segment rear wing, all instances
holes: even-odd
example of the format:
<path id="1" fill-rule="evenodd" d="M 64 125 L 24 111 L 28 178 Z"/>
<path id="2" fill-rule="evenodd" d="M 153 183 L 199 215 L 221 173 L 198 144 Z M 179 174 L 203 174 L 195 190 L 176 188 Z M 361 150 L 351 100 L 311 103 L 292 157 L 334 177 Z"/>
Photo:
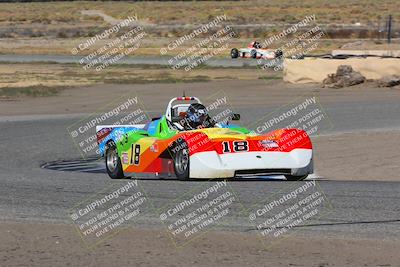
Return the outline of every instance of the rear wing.
<path id="1" fill-rule="evenodd" d="M 114 141 L 115 143 L 119 142 L 121 138 L 123 138 L 126 133 L 128 132 L 140 130 L 144 130 L 146 124 L 136 124 L 134 125 L 100 125 L 96 126 L 96 134 L 97 142 L 101 156 L 104 156 L 106 145 L 109 141 Z"/>

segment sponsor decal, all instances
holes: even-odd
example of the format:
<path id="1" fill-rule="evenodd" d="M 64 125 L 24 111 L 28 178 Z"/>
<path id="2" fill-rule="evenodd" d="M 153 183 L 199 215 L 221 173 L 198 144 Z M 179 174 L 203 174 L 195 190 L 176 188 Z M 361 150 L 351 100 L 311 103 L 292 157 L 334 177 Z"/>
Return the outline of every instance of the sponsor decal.
<path id="1" fill-rule="evenodd" d="M 113 128 L 103 128 L 96 133 L 97 137 L 97 143 L 100 144 L 104 139 L 106 137 L 111 133 L 112 129 Z"/>
<path id="2" fill-rule="evenodd" d="M 128 153 L 122 153 L 121 159 L 122 157 L 122 163 L 124 164 L 128 164 L 129 160 L 128 159 Z"/>
<path id="3" fill-rule="evenodd" d="M 158 144 L 156 143 L 152 144 L 150 147 L 150 151 L 154 152 L 158 152 L 159 148 L 158 150 Z"/>
<path id="4" fill-rule="evenodd" d="M 275 148 L 279 147 L 278 143 L 276 141 L 272 140 L 263 140 L 259 141 L 260 145 L 264 147 L 265 148 Z"/>

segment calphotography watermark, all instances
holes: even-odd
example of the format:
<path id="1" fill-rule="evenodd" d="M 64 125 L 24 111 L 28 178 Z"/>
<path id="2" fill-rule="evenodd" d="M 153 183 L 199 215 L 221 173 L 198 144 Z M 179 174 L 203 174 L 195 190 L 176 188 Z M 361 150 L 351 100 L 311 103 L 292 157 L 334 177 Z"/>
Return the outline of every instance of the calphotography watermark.
<path id="1" fill-rule="evenodd" d="M 118 33 L 121 29 L 121 28 L 129 26 L 131 23 L 137 21 L 137 16 L 131 16 L 114 26 L 100 33 L 95 35 L 94 37 L 90 38 L 79 44 L 71 50 L 72 55 L 73 54 L 78 54 L 78 53 L 88 49 L 98 41 L 101 40 L 110 38 L 112 34 Z"/>
<path id="2" fill-rule="evenodd" d="M 220 181 L 218 182 L 212 183 L 197 189 L 184 195 L 184 196 L 167 205 L 167 207 L 162 209 L 159 216 L 161 221 L 165 224 L 172 239 L 176 246 L 182 246 L 209 230 L 214 226 L 224 220 L 227 216 L 232 215 L 232 205 L 238 200 L 230 187 L 228 186 L 226 181 Z"/>
<path id="3" fill-rule="evenodd" d="M 225 52 L 228 48 L 229 42 L 237 36 L 237 35 L 230 26 L 226 25 L 226 26 L 220 25 L 227 20 L 226 14 L 221 16 L 218 16 L 209 22 L 197 28 L 189 34 L 185 35 L 170 43 L 165 47 L 160 49 L 160 55 L 166 55 L 175 50 L 179 52 L 168 60 L 168 64 L 173 70 L 183 69 L 189 71 L 206 63 L 210 59 Z M 188 47 L 182 47 L 190 41 L 195 43 Z"/>
<path id="4" fill-rule="evenodd" d="M 316 14 L 308 15 L 302 20 L 285 29 L 279 33 L 272 36 L 264 40 L 263 44 L 266 48 L 272 45 L 278 46 L 277 50 L 282 51 L 284 56 L 285 60 L 296 59 L 302 59 L 318 48 L 320 39 L 326 36 L 326 32 L 318 25 L 316 23 Z M 286 62 L 279 57 L 276 58 L 267 60 L 258 59 L 258 64 L 262 70 L 273 69 L 279 71 L 283 70 Z"/>
<path id="5" fill-rule="evenodd" d="M 72 208 L 69 215 L 84 243 L 90 248 L 98 244 L 105 239 L 114 235 L 120 231 L 124 225 L 135 220 L 147 207 L 147 199 L 143 191 L 139 188 L 137 180 L 132 180 L 126 183 L 115 185 L 79 204 Z"/>
<path id="6" fill-rule="evenodd" d="M 254 225 L 263 244 L 268 247 L 305 225 L 320 218 L 330 212 L 333 208 L 316 180 L 304 182 L 300 185 L 292 186 L 275 194 L 266 200 L 256 204 L 251 208 L 248 214 L 249 221 Z"/>
<path id="7" fill-rule="evenodd" d="M 193 31 L 189 34 L 181 37 L 168 44 L 166 50 L 162 49 L 160 51 L 161 54 L 165 54 L 165 52 L 170 51 L 172 51 L 180 46 L 186 42 L 195 38 L 202 34 L 207 33 L 213 28 L 218 26 L 221 22 L 226 20 L 227 19 L 226 15 L 221 15 L 223 16 L 218 16 L 211 21 L 205 24 Z"/>
<path id="8" fill-rule="evenodd" d="M 137 16 L 131 16 L 110 28 L 79 44 L 70 51 L 74 55 L 79 55 L 79 53 L 86 53 L 79 59 L 79 63 L 84 70 L 95 69 L 96 71 L 100 71 L 111 65 L 119 62 L 123 58 L 134 53 L 134 51 L 140 48 L 142 39 L 146 37 L 147 34 L 142 26 L 134 24 L 137 20 Z M 103 41 L 100 47 L 95 44 L 102 40 Z M 104 43 L 105 39 L 108 42 Z"/>
<path id="9" fill-rule="evenodd" d="M 256 145 L 259 151 L 272 152 L 280 152 L 278 153 L 271 153 L 275 156 L 273 161 L 267 158 L 263 158 L 266 164 L 275 169 L 288 169 L 288 171 L 283 173 L 287 179 L 305 179 L 309 175 L 314 173 L 313 155 L 311 138 L 315 136 L 330 132 L 333 126 L 328 116 L 324 111 L 318 100 L 317 96 L 313 95 L 309 95 L 298 98 L 294 101 L 262 117 L 248 127 L 252 131 L 249 133 L 259 140 Z"/>
<path id="10" fill-rule="evenodd" d="M 307 16 L 301 21 L 292 25 L 292 26 L 284 30 L 277 34 L 273 35 L 270 37 L 264 40 L 263 44 L 267 47 L 271 45 L 275 42 L 282 40 L 282 39 L 287 37 L 288 35 L 297 33 L 300 28 L 305 27 L 311 23 L 315 22 L 316 18 L 315 14 L 312 15 L 308 16 Z"/>
<path id="11" fill-rule="evenodd" d="M 90 155 L 100 154 L 100 149 L 98 146 L 103 140 L 113 129 L 119 126 L 126 126 L 131 127 L 133 131 L 135 125 L 140 125 L 146 122 L 150 119 L 143 105 L 138 96 L 125 95 L 113 101 L 107 106 L 102 108 L 102 111 L 99 111 L 67 127 L 67 130 L 73 141 L 83 157 Z M 100 125 L 109 126 L 102 129 L 95 129 Z M 116 136 L 117 139 L 122 136 Z"/>
<path id="12" fill-rule="evenodd" d="M 316 95 L 310 95 L 297 98 L 296 100 L 266 115 L 261 117 L 261 119 L 253 123 L 248 127 L 252 130 L 251 134 L 260 135 L 267 134 L 277 130 L 295 129 L 305 131 L 308 136 L 313 136 L 318 134 L 325 133 L 333 127 L 333 125 L 324 110 L 320 104 Z M 282 133 L 282 131 L 278 132 L 276 133 Z"/>

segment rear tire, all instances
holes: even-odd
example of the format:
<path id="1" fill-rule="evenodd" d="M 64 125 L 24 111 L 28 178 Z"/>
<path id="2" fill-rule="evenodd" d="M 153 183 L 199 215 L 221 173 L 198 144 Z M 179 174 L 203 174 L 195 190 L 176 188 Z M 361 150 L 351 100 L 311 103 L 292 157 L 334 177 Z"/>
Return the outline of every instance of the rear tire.
<path id="1" fill-rule="evenodd" d="M 189 150 L 187 143 L 184 141 L 181 141 L 177 142 L 173 150 L 174 169 L 176 175 L 179 180 L 188 180 L 189 178 L 190 161 Z"/>
<path id="2" fill-rule="evenodd" d="M 239 53 L 238 49 L 234 48 L 231 50 L 231 58 L 238 58 L 239 54 Z"/>
<path id="3" fill-rule="evenodd" d="M 288 181 L 301 181 L 307 178 L 308 177 L 308 173 L 307 175 L 300 176 L 286 175 L 285 176 Z"/>
<path id="4" fill-rule="evenodd" d="M 283 51 L 279 49 L 275 51 L 275 57 L 277 58 L 281 58 L 283 55 Z"/>
<path id="5" fill-rule="evenodd" d="M 120 158 L 118 155 L 116 146 L 114 142 L 107 143 L 107 147 L 105 155 L 106 170 L 111 179 L 120 179 L 124 178 L 124 175 Z"/>

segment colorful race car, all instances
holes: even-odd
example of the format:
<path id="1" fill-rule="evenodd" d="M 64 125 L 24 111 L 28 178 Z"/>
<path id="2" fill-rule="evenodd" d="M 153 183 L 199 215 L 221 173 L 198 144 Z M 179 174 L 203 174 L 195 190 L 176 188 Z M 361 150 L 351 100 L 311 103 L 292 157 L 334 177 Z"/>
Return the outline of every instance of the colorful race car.
<path id="1" fill-rule="evenodd" d="M 303 180 L 313 172 L 313 159 L 312 144 L 307 133 L 299 129 L 279 129 L 263 135 L 258 135 L 245 128 L 232 124 L 231 121 L 240 119 L 240 114 L 231 113 L 223 123 L 216 122 L 208 113 L 208 109 L 195 97 L 177 97 L 170 100 L 164 115 L 145 124 L 135 125 L 104 125 L 96 127 L 98 144 L 101 155 L 105 158 L 106 168 L 109 176 L 114 179 L 128 177 L 147 178 L 164 178 L 171 177 L 185 180 L 193 178 L 202 179 L 245 177 L 263 175 L 283 175 L 289 180 Z"/>
<path id="2" fill-rule="evenodd" d="M 239 49 L 235 48 L 231 49 L 231 58 L 239 58 L 237 57 L 245 58 L 266 59 L 273 59 L 278 58 L 283 56 L 283 52 L 280 50 L 275 50 L 264 48 L 263 49 L 261 45 L 259 42 L 255 41 L 250 43 L 247 47 L 248 48 L 241 48 Z"/>

